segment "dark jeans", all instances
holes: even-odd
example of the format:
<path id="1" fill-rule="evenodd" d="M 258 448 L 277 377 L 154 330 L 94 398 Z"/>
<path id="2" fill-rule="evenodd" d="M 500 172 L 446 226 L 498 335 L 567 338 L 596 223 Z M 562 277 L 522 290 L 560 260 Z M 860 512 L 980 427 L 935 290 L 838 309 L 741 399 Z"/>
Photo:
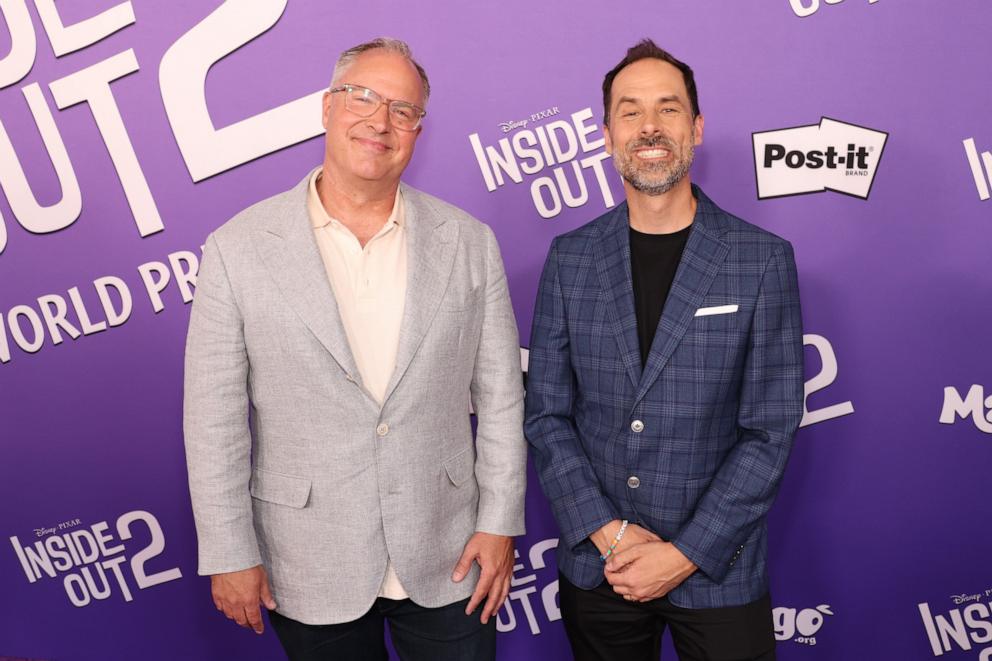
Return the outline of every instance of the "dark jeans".
<path id="1" fill-rule="evenodd" d="M 775 661 L 775 642 L 770 599 L 768 595 L 752 603 L 735 607 L 700 609 L 686 609 L 671 604 L 667 597 L 643 603 L 629 602 L 615 592 L 606 580 L 592 590 L 584 590 L 576 587 L 560 574 L 559 591 L 562 617 L 575 659 L 579 661 L 624 661 L 659 660 L 661 639 L 666 626 L 670 627 L 678 657 L 683 661 Z"/>
<path id="2" fill-rule="evenodd" d="M 424 608 L 407 599 L 397 600 L 378 598 L 368 612 L 357 620 L 341 624 L 311 625 L 298 622 L 273 611 L 269 613 L 270 621 L 290 661 L 375 661 L 388 659 L 384 638 L 384 623 L 388 621 L 391 640 L 401 659 L 412 661 L 462 661 L 491 660 L 495 658 L 495 616 L 484 626 L 480 622 L 481 607 L 468 617 L 464 614 L 468 599 L 438 608 Z"/>

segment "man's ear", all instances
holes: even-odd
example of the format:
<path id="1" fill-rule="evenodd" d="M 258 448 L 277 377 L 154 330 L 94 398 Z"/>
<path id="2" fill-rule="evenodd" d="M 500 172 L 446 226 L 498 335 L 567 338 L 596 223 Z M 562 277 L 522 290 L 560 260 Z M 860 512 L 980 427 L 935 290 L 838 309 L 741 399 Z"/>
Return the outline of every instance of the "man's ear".
<path id="1" fill-rule="evenodd" d="M 326 130 L 328 125 L 330 108 L 333 96 L 329 91 L 325 91 L 322 98 L 322 124 L 326 132 Z"/>

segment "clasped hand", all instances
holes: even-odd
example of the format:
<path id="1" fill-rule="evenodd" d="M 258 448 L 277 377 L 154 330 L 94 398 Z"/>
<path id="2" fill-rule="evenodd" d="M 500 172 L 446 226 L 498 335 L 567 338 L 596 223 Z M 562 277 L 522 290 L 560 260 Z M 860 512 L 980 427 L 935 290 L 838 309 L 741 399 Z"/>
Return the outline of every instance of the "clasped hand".
<path id="1" fill-rule="evenodd" d="M 621 595 L 628 601 L 645 602 L 663 597 L 689 577 L 698 567 L 693 563 L 674 545 L 661 539 L 658 535 L 636 524 L 629 524 L 622 539 L 608 559 L 604 568 L 604 575 L 616 593 Z M 592 536 L 592 540 L 600 551 L 601 555 L 605 553 L 621 524 L 617 521 L 606 525 Z"/>

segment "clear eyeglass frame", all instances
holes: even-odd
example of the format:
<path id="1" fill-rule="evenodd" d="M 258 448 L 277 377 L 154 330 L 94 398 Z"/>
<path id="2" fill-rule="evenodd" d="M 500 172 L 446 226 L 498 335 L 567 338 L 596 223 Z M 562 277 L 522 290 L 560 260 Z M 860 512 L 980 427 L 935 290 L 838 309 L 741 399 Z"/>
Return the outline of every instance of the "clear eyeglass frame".
<path id="1" fill-rule="evenodd" d="M 332 94 L 345 92 L 345 109 L 361 117 L 369 117 L 375 114 L 383 104 L 387 105 L 390 123 L 399 130 L 412 131 L 419 129 L 423 117 L 427 114 L 425 110 L 415 105 L 405 101 L 388 99 L 371 89 L 363 86 L 351 84 L 343 84 L 328 90 Z"/>

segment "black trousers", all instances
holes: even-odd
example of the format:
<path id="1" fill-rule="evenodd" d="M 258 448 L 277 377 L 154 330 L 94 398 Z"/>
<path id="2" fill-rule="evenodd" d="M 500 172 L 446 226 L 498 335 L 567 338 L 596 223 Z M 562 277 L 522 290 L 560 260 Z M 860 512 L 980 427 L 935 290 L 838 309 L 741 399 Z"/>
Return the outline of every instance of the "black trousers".
<path id="1" fill-rule="evenodd" d="M 658 661 L 660 654 L 662 633 L 669 626 L 680 661 L 775 661 L 775 643 L 770 596 L 742 606 L 706 609 L 685 609 L 671 604 L 667 597 L 643 603 L 629 602 L 615 592 L 606 580 L 592 590 L 581 590 L 559 574 L 559 593 L 561 614 L 575 659 L 579 661 Z"/>
<path id="2" fill-rule="evenodd" d="M 438 608 L 424 608 L 407 599 L 397 600 L 378 598 L 368 612 L 358 619 L 347 623 L 324 625 L 308 625 L 286 617 L 275 611 L 269 611 L 269 619 L 290 661 L 387 661 L 388 655 L 384 640 L 384 623 L 388 622 L 393 646 L 402 659 L 412 661 L 487 661 L 495 658 L 496 618 L 492 617 L 487 625 L 480 624 L 481 607 L 467 617 L 464 612 L 469 599 Z"/>

